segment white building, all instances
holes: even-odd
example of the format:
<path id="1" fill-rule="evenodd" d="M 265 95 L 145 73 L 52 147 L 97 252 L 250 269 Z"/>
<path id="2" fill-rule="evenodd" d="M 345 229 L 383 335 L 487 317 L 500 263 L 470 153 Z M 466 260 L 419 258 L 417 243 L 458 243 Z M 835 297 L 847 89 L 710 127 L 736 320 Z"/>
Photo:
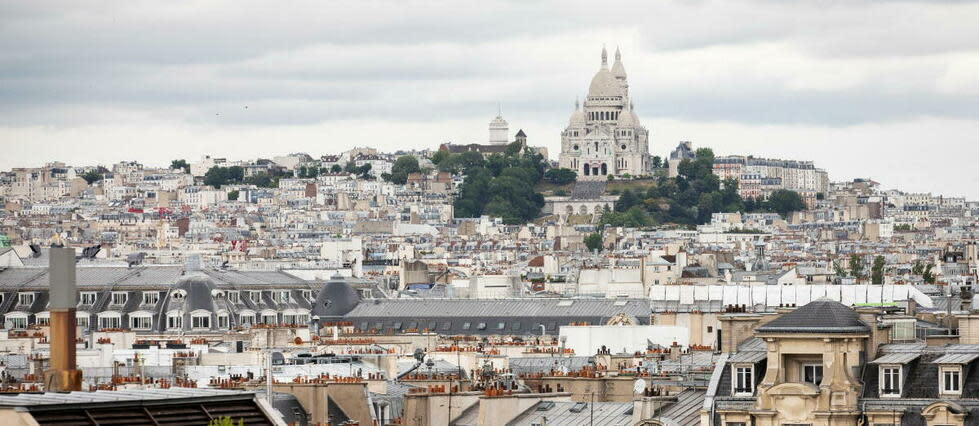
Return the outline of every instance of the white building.
<path id="1" fill-rule="evenodd" d="M 634 110 L 628 92 L 627 76 L 618 49 L 615 55 L 615 62 L 610 71 L 607 62 L 607 53 L 603 47 L 601 68 L 592 79 L 587 97 L 582 108 L 576 103 L 568 125 L 562 133 L 562 148 L 559 160 L 561 167 L 576 170 L 578 178 L 587 180 L 606 179 L 608 175 L 622 176 L 627 174 L 633 176 L 649 174 L 651 165 L 648 144 L 648 132 L 641 124 Z"/>

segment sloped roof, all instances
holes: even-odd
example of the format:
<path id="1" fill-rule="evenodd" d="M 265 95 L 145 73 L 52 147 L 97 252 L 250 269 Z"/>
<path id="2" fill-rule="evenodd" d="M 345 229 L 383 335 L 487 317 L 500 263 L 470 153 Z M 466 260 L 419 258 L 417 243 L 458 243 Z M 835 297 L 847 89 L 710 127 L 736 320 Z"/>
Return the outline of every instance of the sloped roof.
<path id="1" fill-rule="evenodd" d="M 853 310 L 838 302 L 825 299 L 820 299 L 807 304 L 781 316 L 777 319 L 756 329 L 760 333 L 854 333 L 869 332 L 869 327 L 859 319 L 859 315 Z"/>

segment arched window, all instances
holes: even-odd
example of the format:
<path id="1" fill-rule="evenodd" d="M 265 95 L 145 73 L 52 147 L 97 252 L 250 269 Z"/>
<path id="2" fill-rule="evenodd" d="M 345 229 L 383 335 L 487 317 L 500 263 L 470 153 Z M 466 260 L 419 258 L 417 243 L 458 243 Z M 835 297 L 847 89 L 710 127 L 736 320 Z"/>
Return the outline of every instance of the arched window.
<path id="1" fill-rule="evenodd" d="M 606 163 L 602 163 L 601 166 L 601 174 L 603 175 L 607 175 L 607 167 Z"/>
<path id="2" fill-rule="evenodd" d="M 589 176 L 590 168 L 591 167 L 587 164 L 584 165 L 584 169 L 583 171 L 585 176 Z"/>

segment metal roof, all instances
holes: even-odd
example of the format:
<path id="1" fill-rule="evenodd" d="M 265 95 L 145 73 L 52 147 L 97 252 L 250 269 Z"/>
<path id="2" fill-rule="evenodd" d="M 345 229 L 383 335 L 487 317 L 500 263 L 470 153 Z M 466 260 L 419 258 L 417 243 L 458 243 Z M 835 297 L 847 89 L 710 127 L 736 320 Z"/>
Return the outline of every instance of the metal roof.
<path id="1" fill-rule="evenodd" d="M 979 357 L 979 353 L 949 353 L 932 361 L 933 364 L 966 364 L 974 360 Z"/>
<path id="2" fill-rule="evenodd" d="M 871 364 L 905 364 L 914 360 L 920 357 L 921 353 L 909 352 L 897 352 L 884 355 L 872 361 Z"/>
<path id="3" fill-rule="evenodd" d="M 728 361 L 730 363 L 755 363 L 767 358 L 767 352 L 761 351 L 743 351 L 735 354 L 730 357 Z"/>
<path id="4" fill-rule="evenodd" d="M 632 418 L 633 402 L 600 402 L 590 403 L 555 401 L 544 401 L 535 404 L 511 421 L 508 425 L 523 425 L 546 424 L 551 426 L 566 425 L 587 425 L 591 424 L 610 425 L 632 425 Z M 543 420 L 545 416 L 547 420 Z"/>
<path id="5" fill-rule="evenodd" d="M 34 393 L 26 393 L 13 396 L 0 396 L 0 406 L 27 406 L 73 404 L 80 404 L 106 402 L 164 400 L 191 398 L 201 398 L 212 397 L 254 395 L 254 392 L 245 391 L 220 390 L 192 388 L 170 388 L 168 389 L 157 389 L 114 391 L 77 392 L 59 393 L 51 392 L 38 394 Z"/>

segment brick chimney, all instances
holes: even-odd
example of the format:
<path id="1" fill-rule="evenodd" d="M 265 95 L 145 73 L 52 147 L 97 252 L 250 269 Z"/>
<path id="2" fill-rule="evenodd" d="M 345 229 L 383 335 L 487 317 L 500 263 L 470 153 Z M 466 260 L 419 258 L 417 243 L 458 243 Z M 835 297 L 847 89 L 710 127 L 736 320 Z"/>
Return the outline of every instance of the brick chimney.
<path id="1" fill-rule="evenodd" d="M 76 308 L 78 301 L 75 274 L 75 253 L 73 249 L 52 247 L 49 252 L 50 314 L 50 369 L 44 372 L 45 390 L 51 392 L 81 391 L 82 373 L 76 366 Z"/>

